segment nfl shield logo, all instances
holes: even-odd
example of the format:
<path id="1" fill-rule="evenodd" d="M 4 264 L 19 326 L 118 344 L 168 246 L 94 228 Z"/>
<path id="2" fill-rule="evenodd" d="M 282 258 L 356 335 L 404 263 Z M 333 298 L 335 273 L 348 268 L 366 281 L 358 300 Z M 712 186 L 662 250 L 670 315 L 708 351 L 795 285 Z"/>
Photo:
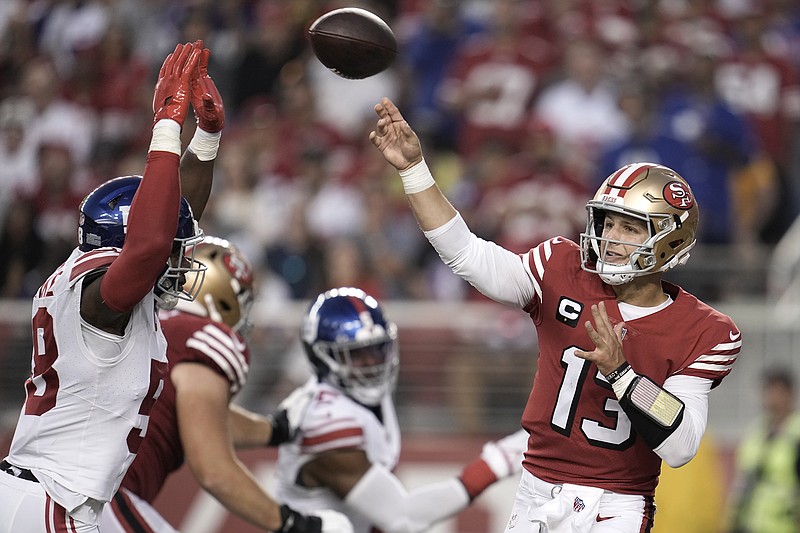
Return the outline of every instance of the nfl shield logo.
<path id="1" fill-rule="evenodd" d="M 573 507 L 574 512 L 581 512 L 585 507 L 585 505 L 582 499 L 578 497 L 574 498 Z"/>

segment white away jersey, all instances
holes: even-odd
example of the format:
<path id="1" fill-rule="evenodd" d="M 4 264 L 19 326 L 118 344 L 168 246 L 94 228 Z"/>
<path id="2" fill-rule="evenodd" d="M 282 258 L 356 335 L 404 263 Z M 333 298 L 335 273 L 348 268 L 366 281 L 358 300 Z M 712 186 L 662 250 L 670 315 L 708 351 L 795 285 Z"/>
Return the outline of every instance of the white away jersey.
<path id="1" fill-rule="evenodd" d="M 117 249 L 104 248 L 84 253 L 76 249 L 63 265 L 50 276 L 33 299 L 32 320 L 33 344 L 31 377 L 25 383 L 26 397 L 13 439 L 8 459 L 11 464 L 32 470 L 54 500 L 70 511 L 85 502 L 87 497 L 108 502 L 117 489 L 137 450 L 147 428 L 148 414 L 161 390 L 167 369 L 166 342 L 155 313 L 155 301 L 152 293 L 135 306 L 123 337 L 105 334 L 102 341 L 116 346 L 117 357 L 101 359 L 89 349 L 85 340 L 80 315 L 80 301 L 83 277 L 92 271 L 107 268 L 120 253 Z"/>
<path id="2" fill-rule="evenodd" d="M 365 518 L 348 507 L 328 488 L 305 488 L 296 483 L 301 467 L 320 454 L 331 450 L 359 448 L 365 451 L 370 462 L 380 464 L 392 471 L 400 458 L 401 436 L 391 395 L 387 394 L 381 403 L 382 421 L 371 410 L 356 402 L 334 387 L 325 383 L 317 383 L 312 401 L 300 426 L 295 440 L 280 446 L 279 450 L 277 478 L 278 482 L 277 499 L 298 511 L 307 513 L 324 509 L 332 509 L 343 513 L 351 520 L 355 533 L 366 533 L 373 527 Z"/>

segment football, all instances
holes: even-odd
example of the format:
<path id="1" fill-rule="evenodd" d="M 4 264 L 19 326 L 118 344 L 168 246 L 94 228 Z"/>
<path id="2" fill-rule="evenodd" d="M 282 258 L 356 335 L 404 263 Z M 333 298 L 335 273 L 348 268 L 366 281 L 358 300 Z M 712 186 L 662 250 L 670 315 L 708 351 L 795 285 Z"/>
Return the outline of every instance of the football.
<path id="1" fill-rule="evenodd" d="M 349 79 L 361 79 L 377 74 L 390 66 L 397 56 L 397 44 L 395 36 L 390 27 L 377 15 L 361 8 L 349 7 L 334 10 L 322 15 L 311 24 L 308 31 L 312 50 L 321 63 L 341 77 Z"/>

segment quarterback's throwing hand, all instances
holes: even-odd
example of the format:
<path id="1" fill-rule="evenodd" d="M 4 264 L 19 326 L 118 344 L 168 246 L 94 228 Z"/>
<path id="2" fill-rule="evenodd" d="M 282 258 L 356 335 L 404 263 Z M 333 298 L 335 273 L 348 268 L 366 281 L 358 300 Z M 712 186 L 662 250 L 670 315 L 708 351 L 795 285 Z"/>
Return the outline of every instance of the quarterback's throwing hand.
<path id="1" fill-rule="evenodd" d="M 399 170 L 407 169 L 422 160 L 422 153 L 419 139 L 416 134 L 405 120 L 398 109 L 392 101 L 384 97 L 374 108 L 378 118 L 375 130 L 370 133 L 369 137 L 371 142 L 380 150 L 387 161 Z"/>

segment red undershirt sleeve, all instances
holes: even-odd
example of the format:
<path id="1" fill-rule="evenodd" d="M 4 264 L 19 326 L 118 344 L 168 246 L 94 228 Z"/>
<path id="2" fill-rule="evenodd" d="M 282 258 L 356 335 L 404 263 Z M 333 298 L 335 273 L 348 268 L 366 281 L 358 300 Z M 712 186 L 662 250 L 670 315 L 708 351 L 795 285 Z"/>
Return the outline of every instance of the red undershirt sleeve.
<path id="1" fill-rule="evenodd" d="M 142 181 L 134 197 L 130 210 L 125 241 L 119 256 L 109 267 L 101 282 L 100 293 L 105 305 L 119 313 L 128 312 L 152 290 L 169 257 L 176 232 L 181 196 L 177 155 L 166 151 L 153 151 L 148 154 Z"/>

